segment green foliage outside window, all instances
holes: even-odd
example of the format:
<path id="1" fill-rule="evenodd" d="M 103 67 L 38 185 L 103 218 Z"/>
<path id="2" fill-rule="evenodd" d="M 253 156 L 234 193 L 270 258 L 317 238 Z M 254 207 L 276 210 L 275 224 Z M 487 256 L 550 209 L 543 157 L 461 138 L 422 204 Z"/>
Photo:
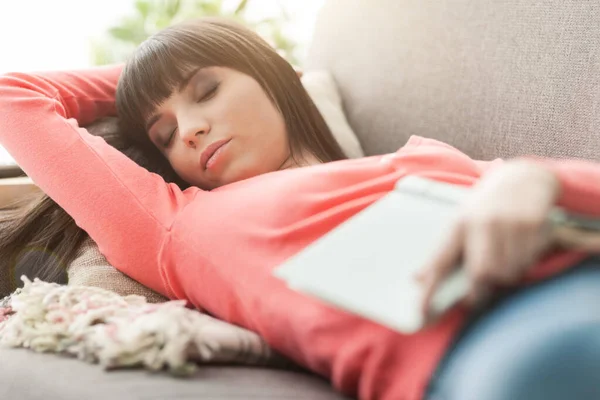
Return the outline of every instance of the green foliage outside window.
<path id="1" fill-rule="evenodd" d="M 250 0 L 241 0 L 233 10 L 224 10 L 224 0 L 135 0 L 133 12 L 123 18 L 115 25 L 109 29 L 105 38 L 92 40 L 92 62 L 96 65 L 102 65 L 125 61 L 129 54 L 148 37 L 161 30 L 175 23 L 188 19 L 204 16 L 225 16 L 236 20 L 255 30 L 265 39 L 285 58 L 293 65 L 298 65 L 298 58 L 295 54 L 296 43 L 283 33 L 282 26 L 289 18 L 282 8 L 280 18 L 269 18 L 256 22 L 249 22 L 246 18 L 246 13 Z"/>

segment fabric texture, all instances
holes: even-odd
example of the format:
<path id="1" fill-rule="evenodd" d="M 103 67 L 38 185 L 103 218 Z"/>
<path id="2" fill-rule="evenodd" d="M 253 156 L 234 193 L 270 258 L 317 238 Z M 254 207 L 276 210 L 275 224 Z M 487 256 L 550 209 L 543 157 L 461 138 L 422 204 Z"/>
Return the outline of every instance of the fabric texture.
<path id="1" fill-rule="evenodd" d="M 452 146 L 429 139 L 415 137 L 398 151 L 387 155 L 347 160 L 265 174 L 206 192 L 194 187 L 183 191 L 143 169 L 115 149 L 76 125 L 85 125 L 98 118 L 114 114 L 114 94 L 121 67 L 112 66 L 80 71 L 27 74 L 16 73 L 0 77 L 0 142 L 41 189 L 63 207 L 92 238 L 111 265 L 169 299 L 182 299 L 214 316 L 260 334 L 271 347 L 301 365 L 331 380 L 338 391 L 364 399 L 420 399 L 433 370 L 465 318 L 465 310 L 458 308 L 444 317 L 435 327 L 404 336 L 371 321 L 340 311 L 292 290 L 272 275 L 272 269 L 393 189 L 398 180 L 410 174 L 461 185 L 473 185 L 484 173 L 502 164 L 500 160 L 493 162 L 475 161 Z M 600 187 L 588 183 L 600 181 L 600 169 L 595 163 L 540 161 L 557 172 L 562 185 L 560 205 L 600 216 Z M 535 265 L 530 278 L 543 278 L 563 270 L 582 258 L 582 254 L 561 252 Z"/>
<path id="2" fill-rule="evenodd" d="M 257 365 L 287 366 L 287 362 L 276 354 L 255 334 L 185 307 L 185 301 L 171 301 L 150 305 L 143 296 L 131 295 L 123 296 L 111 291 L 89 286 L 62 285 L 24 278 L 24 286 L 0 303 L 0 345 L 29 348 L 39 352 L 65 353 L 89 362 L 97 362 L 108 369 L 140 366 L 155 371 L 166 368 L 175 375 L 187 375 L 194 372 L 195 363 L 241 363 Z"/>
<path id="3" fill-rule="evenodd" d="M 175 379 L 165 374 L 154 374 L 131 370 L 121 370 L 106 372 L 94 365 L 87 364 L 71 358 L 51 356 L 21 349 L 0 348 L 0 356 L 2 363 L 0 370 L 0 398 L 20 400 L 167 400 L 187 400 L 191 399 L 214 400 L 283 400 L 339 400 L 348 399 L 332 391 L 327 381 L 309 374 L 289 371 L 253 367 L 233 366 L 203 366 L 190 377 L 186 379 Z"/>
<path id="4" fill-rule="evenodd" d="M 9 268 L 0 268 L 0 298 L 2 298 L 13 292 L 15 289 L 14 279 Z"/>
<path id="5" fill-rule="evenodd" d="M 600 3 L 594 1 L 562 0 L 531 1 L 525 0 L 471 0 L 451 1 L 425 0 L 379 0 L 376 7 L 366 0 L 328 0 L 319 14 L 305 69 L 326 69 L 332 73 L 340 89 L 347 116 L 367 155 L 387 153 L 404 144 L 411 135 L 430 137 L 453 145 L 473 158 L 486 160 L 530 154 L 553 157 L 578 157 L 600 160 L 600 29 Z"/>
<path id="6" fill-rule="evenodd" d="M 222 362 L 258 365 L 284 366 L 288 364 L 268 346 L 264 340 L 254 333 L 204 314 L 200 317 L 189 317 L 196 321 L 202 334 L 200 345 L 209 350 L 210 354 L 206 360 L 210 362 Z M 143 296 L 148 303 L 162 303 L 170 300 L 122 273 L 108 263 L 105 258 L 99 251 L 97 246 L 90 238 L 86 238 L 80 249 L 76 258 L 68 267 L 69 286 L 82 286 L 100 288 L 113 292 L 121 296 Z M 196 357 L 198 350 L 187 349 L 180 357 L 184 359 L 188 358 L 194 361 L 204 361 Z M 180 318 L 170 321 L 175 323 L 187 317 L 183 314 Z M 198 310 L 190 310 L 185 312 L 200 314 Z M 160 315 L 155 322 L 161 323 Z M 96 293 L 90 290 L 90 294 Z"/>
<path id="7" fill-rule="evenodd" d="M 132 295 L 136 295 L 145 297 L 149 303 L 158 303 L 168 301 L 169 299 L 143 285 L 122 273 L 112 266 L 100 252 L 96 244 L 89 237 L 84 240 L 81 246 L 76 257 L 68 267 L 68 279 L 69 285 L 88 286 L 101 288 L 112 291 L 123 296 Z"/>
<path id="8" fill-rule="evenodd" d="M 359 140 L 347 121 L 343 108 L 341 97 L 332 75 L 327 70 L 313 70 L 311 71 L 306 71 L 301 78 L 301 82 L 318 109 L 335 138 L 341 147 L 345 155 L 351 158 L 357 158 L 364 157 L 364 153 L 361 147 Z"/>
<path id="9" fill-rule="evenodd" d="M 507 296 L 469 324 L 438 369 L 432 381 L 428 400 L 458 399 L 463 400 L 561 400 L 566 399 L 595 400 L 600 398 L 600 387 L 597 382 L 600 369 L 600 315 L 595 305 L 600 304 L 600 259 L 590 258 L 566 273 L 552 279 Z"/>

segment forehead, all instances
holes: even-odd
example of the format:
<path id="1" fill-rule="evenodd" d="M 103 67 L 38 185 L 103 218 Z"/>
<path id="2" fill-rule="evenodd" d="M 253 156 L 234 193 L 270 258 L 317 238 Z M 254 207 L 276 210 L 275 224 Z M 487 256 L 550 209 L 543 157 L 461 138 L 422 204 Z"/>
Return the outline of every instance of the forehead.
<path id="1" fill-rule="evenodd" d="M 171 90 L 170 94 L 165 100 L 180 94 L 193 84 L 200 83 L 204 81 L 209 81 L 217 77 L 221 77 L 227 74 L 228 67 L 210 66 L 208 67 L 200 67 L 192 68 L 181 75 L 181 77 L 177 83 Z"/>
<path id="2" fill-rule="evenodd" d="M 205 82 L 211 82 L 217 79 L 222 79 L 227 77 L 227 75 L 235 74 L 237 71 L 226 67 L 214 66 L 204 67 L 193 68 L 185 74 L 182 74 L 182 78 L 167 97 L 159 103 L 154 106 L 147 114 L 144 121 L 147 131 L 156 122 L 161 118 L 162 114 L 172 107 L 176 107 L 176 103 L 189 101 L 190 89 Z"/>
<path id="3" fill-rule="evenodd" d="M 197 83 L 211 78 L 219 74 L 220 67 L 212 66 L 214 67 L 200 67 L 192 69 L 184 75 L 181 81 L 172 94 L 180 93 L 186 89 L 191 83 Z"/>
<path id="4" fill-rule="evenodd" d="M 222 68 L 213 66 L 214 67 L 203 67 L 191 68 L 187 71 L 181 74 L 181 76 L 171 89 L 167 96 L 150 108 L 144 117 L 146 121 L 150 120 L 164 105 L 177 98 L 181 95 L 192 85 L 213 79 L 214 77 L 222 75 Z"/>

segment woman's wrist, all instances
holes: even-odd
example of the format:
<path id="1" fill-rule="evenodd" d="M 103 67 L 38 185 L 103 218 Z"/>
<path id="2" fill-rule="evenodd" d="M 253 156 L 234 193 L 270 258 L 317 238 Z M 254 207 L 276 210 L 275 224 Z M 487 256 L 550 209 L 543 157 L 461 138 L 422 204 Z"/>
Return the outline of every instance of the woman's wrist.
<path id="1" fill-rule="evenodd" d="M 514 169 L 514 173 L 524 177 L 533 184 L 539 184 L 546 188 L 549 194 L 554 200 L 555 204 L 561 196 L 562 190 L 562 186 L 558 174 L 549 167 L 541 163 L 529 160 L 521 159 L 516 159 L 505 162 L 505 167 Z"/>

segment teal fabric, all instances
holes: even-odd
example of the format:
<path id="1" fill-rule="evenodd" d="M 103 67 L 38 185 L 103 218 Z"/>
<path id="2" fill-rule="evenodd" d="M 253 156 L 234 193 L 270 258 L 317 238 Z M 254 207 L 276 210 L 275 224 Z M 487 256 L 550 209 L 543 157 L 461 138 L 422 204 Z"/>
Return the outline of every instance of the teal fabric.
<path id="1" fill-rule="evenodd" d="M 594 258 L 585 261 L 565 274 L 508 296 L 473 320 L 450 350 L 431 381 L 428 400 L 561 400 L 565 399 L 592 400 L 600 399 L 600 280 L 600 259 Z"/>

